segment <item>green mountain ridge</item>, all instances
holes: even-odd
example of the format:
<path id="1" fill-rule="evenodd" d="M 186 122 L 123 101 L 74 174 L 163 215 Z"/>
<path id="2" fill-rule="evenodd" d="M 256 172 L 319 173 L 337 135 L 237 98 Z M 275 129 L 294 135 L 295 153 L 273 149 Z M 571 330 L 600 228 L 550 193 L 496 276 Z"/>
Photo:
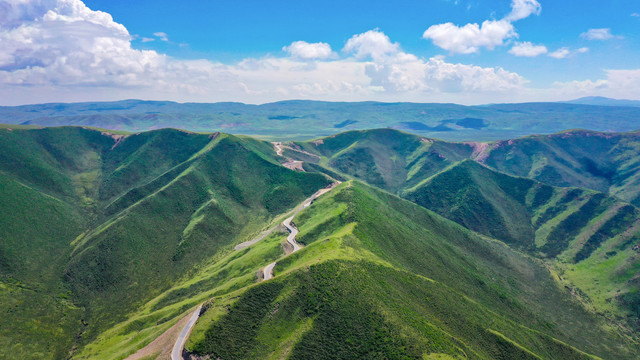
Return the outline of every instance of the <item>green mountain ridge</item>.
<path id="1" fill-rule="evenodd" d="M 616 317 L 626 318 L 632 327 L 639 325 L 637 273 L 639 262 L 638 252 L 633 248 L 640 238 L 640 209 L 615 198 L 638 190 L 630 180 L 635 179 L 637 157 L 631 156 L 640 149 L 636 145 L 637 133 L 608 134 L 579 130 L 572 130 L 549 136 L 535 136 L 493 143 L 450 143 L 386 129 L 354 131 L 312 141 L 291 143 L 289 155 L 294 156 L 301 151 L 318 154 L 319 158 L 300 157 L 397 194 L 478 232 L 496 238 L 542 259 L 550 259 L 550 266 L 571 278 L 567 285 L 590 294 L 586 301 L 601 311 Z M 530 164 L 532 158 L 549 168 L 566 173 L 566 180 L 554 185 L 591 187 L 600 190 L 604 181 L 602 168 L 614 169 L 622 160 L 621 171 L 611 178 L 622 183 L 622 189 L 611 192 L 613 196 L 578 188 L 554 188 L 543 183 L 549 179 L 533 176 L 535 180 L 526 178 L 530 173 L 515 177 L 494 171 L 477 163 L 495 167 L 511 174 Z M 592 164 L 592 168 L 585 167 L 584 163 Z M 581 162 L 574 159 L 585 156 Z"/>
<path id="2" fill-rule="evenodd" d="M 196 133 L 173 129 L 131 133 L 77 127 L 41 128 L 13 126 L 0 129 L 0 309 L 6 316 L 0 331 L 1 356 L 41 359 L 124 359 L 161 337 L 200 303 L 204 309 L 187 343 L 188 351 L 229 359 L 459 358 L 634 359 L 640 351 L 636 329 L 638 296 L 638 209 L 623 200 L 633 200 L 636 168 L 636 133 L 610 134 L 576 131 L 490 143 L 449 143 L 389 129 L 351 131 L 311 141 L 283 143 L 283 157 L 266 141 L 220 133 Z M 303 250 L 287 255 L 281 223 L 296 205 L 337 179 L 344 182 L 303 209 L 293 220 Z M 542 178 L 530 168 L 543 163 L 563 176 Z M 262 268 L 275 261 L 274 279 L 261 283 Z M 262 241 L 236 251 L 234 247 L 267 231 Z M 292 159 L 303 161 L 304 173 L 281 166 Z M 163 358 L 167 354 L 156 349 L 145 358 Z"/>
<path id="3" fill-rule="evenodd" d="M 101 331 L 121 320 L 141 303 L 157 295 L 201 261 L 213 255 L 235 238 L 258 230 L 273 217 L 329 183 L 322 175 L 297 173 L 280 166 L 272 157 L 273 150 L 268 144 L 223 134 L 212 136 L 169 130 L 131 135 L 117 143 L 111 134 L 80 128 L 49 128 L 40 130 L 1 131 L 0 171 L 7 186 L 2 187 L 2 214 L 12 214 L 14 218 L 3 216 L 3 284 L 19 284 L 18 289 L 33 288 L 43 296 L 53 296 L 59 307 L 69 304 L 75 315 L 76 326 L 60 330 L 58 337 L 72 340 L 77 332 L 76 342 L 81 345 L 91 340 Z M 22 313 L 13 312 L 17 317 L 8 319 L 2 331 L 26 331 L 24 339 L 33 338 L 32 347 L 61 346 L 50 355 L 56 358 L 69 343 L 59 343 L 57 337 L 39 336 L 21 327 Z M 15 346 L 29 346 L 13 343 L 5 348 L 8 353 L 16 352 Z M 12 291 L 23 292 L 11 287 L 2 299 L 13 298 Z M 13 214 L 15 206 L 25 206 L 22 213 Z M 34 204 L 49 198 L 50 206 Z M 8 311 L 14 302 L 2 300 Z M 50 324 L 45 322 L 35 330 L 41 331 Z M 53 259 L 51 263 L 37 261 L 43 258 Z M 27 204 L 31 204 L 35 211 L 32 215 Z M 172 152 L 161 151 L 170 145 Z M 24 233 L 23 227 L 29 227 L 31 232 Z M 35 227 L 28 225 L 33 220 Z"/>
<path id="4" fill-rule="evenodd" d="M 278 262 L 275 279 L 250 288 L 216 319 L 198 324 L 204 334 L 190 346 L 193 352 L 229 359 L 277 357 L 278 353 L 288 353 L 291 359 L 363 358 L 422 358 L 438 354 L 456 358 L 592 358 L 565 343 L 581 343 L 582 349 L 595 354 L 613 354 L 618 345 L 605 345 L 614 333 L 603 332 L 601 325 L 567 294 L 544 267 L 498 243 L 481 238 L 425 209 L 356 182 L 343 185 L 300 214 L 296 221 L 307 248 Z M 552 305 L 568 318 L 552 319 L 539 310 Z M 563 323 L 568 319 L 586 322 L 577 330 L 574 323 Z M 337 206 L 344 210 L 327 216 Z M 271 329 L 279 329 L 276 336 Z"/>
<path id="5" fill-rule="evenodd" d="M 600 309 L 614 309 L 614 313 L 629 316 L 630 323 L 637 324 L 640 316 L 634 303 L 629 301 L 638 291 L 637 270 L 640 266 L 640 258 L 633 246 L 640 241 L 640 210 L 631 205 L 594 191 L 577 188 L 556 188 L 525 178 L 518 178 L 495 172 L 471 160 L 466 160 L 430 178 L 427 182 L 405 194 L 404 197 L 438 213 L 470 229 L 495 238 L 540 258 L 552 260 L 552 264 L 557 265 L 558 271 L 584 283 L 589 281 L 600 284 L 595 292 L 593 286 L 583 287 L 591 299 L 596 300 Z M 605 274 L 588 271 L 592 268 L 610 267 Z"/>

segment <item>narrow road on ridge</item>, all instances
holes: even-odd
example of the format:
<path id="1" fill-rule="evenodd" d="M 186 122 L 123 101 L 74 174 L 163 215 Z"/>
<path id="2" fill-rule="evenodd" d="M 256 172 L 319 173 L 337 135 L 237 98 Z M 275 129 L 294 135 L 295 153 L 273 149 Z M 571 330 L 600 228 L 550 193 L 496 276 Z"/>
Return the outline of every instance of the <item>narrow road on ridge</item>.
<path id="1" fill-rule="evenodd" d="M 319 190 L 296 207 L 282 223 L 290 233 L 287 238 L 287 242 L 293 247 L 292 253 L 299 251 L 302 247 L 296 241 L 298 230 L 292 223 L 293 218 L 301 211 L 311 205 L 313 201 L 322 195 L 331 190 L 342 182 L 336 181 L 328 187 Z M 192 329 L 199 317 L 202 305 L 200 305 L 192 315 L 189 321 L 182 330 L 175 343 L 171 355 L 171 360 L 184 360 L 182 356 L 184 346 Z M 277 228 L 273 227 L 263 232 L 253 239 L 240 244 L 235 247 L 236 251 L 243 249 L 252 245 L 265 238 Z M 273 270 L 277 262 L 273 262 L 263 269 L 263 281 L 273 278 Z M 288 162 L 282 165 L 289 168 L 305 171 L 301 167 L 302 162 L 287 158 Z M 283 147 L 282 143 L 274 142 L 273 144 L 277 155 L 282 157 Z"/>
<path id="2" fill-rule="evenodd" d="M 290 233 L 287 238 L 287 242 L 293 247 L 292 253 L 298 251 L 302 248 L 296 240 L 296 237 L 299 231 L 292 223 L 293 218 L 301 211 L 311 205 L 313 201 L 325 193 L 331 190 L 341 183 L 340 181 L 336 181 L 328 187 L 323 189 L 319 190 L 306 200 L 294 210 L 290 217 L 286 218 L 282 223 Z M 273 270 L 277 262 L 273 262 L 265 267 L 263 270 L 263 281 L 271 279 L 273 276 Z"/>
<path id="3" fill-rule="evenodd" d="M 171 355 L 171 360 L 183 360 L 182 351 L 183 353 L 184 346 L 189 335 L 192 329 L 196 322 L 199 317 L 202 306 L 201 304 L 195 311 L 191 317 L 189 321 L 185 326 L 178 337 L 174 345 Z"/>

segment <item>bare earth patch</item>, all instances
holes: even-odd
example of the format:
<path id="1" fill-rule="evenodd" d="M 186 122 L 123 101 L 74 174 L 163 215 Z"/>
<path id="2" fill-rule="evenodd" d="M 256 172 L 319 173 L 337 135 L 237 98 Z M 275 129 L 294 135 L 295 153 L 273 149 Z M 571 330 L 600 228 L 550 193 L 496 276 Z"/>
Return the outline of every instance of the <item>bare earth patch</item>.
<path id="1" fill-rule="evenodd" d="M 126 358 L 125 360 L 139 360 L 147 357 L 156 356 L 155 359 L 164 360 L 171 360 L 171 353 L 175 343 L 181 331 L 189 321 L 190 317 L 194 314 L 190 312 L 174 325 L 153 341 L 143 348 L 134 354 Z"/>

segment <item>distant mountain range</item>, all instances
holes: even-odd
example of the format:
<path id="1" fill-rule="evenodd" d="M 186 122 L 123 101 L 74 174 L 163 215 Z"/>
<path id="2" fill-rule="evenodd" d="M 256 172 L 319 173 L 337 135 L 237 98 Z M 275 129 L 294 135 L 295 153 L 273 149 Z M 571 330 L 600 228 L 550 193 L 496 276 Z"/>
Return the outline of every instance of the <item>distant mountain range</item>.
<path id="1" fill-rule="evenodd" d="M 239 103 L 179 103 L 164 101 L 152 101 L 130 100 L 111 102 L 30 105 L 13 107 L 0 107 L 0 123 L 42 126 L 56 126 L 69 125 L 100 128 L 130 132 L 137 132 L 165 128 L 177 128 L 199 132 L 219 131 L 237 134 L 254 135 L 268 139 L 300 140 L 326 136 L 348 130 L 379 128 L 392 128 L 450 141 L 470 140 L 481 141 L 514 138 L 532 134 L 549 134 L 564 130 L 577 128 L 601 131 L 631 131 L 640 129 L 640 107 L 624 106 L 594 106 L 597 102 L 606 103 L 614 100 L 605 101 L 598 98 L 586 98 L 575 102 L 585 102 L 500 104 L 481 106 L 465 106 L 453 104 L 354 102 L 285 101 L 260 105 L 250 105 Z"/>
<path id="2" fill-rule="evenodd" d="M 603 97 L 595 96 L 590 97 L 583 97 L 578 99 L 567 101 L 564 103 L 579 104 L 587 105 L 608 106 L 634 107 L 640 107 L 640 100 L 633 100 L 615 99 Z"/>

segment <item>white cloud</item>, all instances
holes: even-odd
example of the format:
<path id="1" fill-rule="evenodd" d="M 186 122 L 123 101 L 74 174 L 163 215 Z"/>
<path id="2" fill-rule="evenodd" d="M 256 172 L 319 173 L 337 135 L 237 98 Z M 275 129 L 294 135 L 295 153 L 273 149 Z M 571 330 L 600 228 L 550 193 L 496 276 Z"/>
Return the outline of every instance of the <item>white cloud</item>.
<path id="1" fill-rule="evenodd" d="M 286 47 L 290 57 L 246 59 L 238 63 L 226 65 L 206 60 L 178 60 L 151 50 L 137 50 L 131 46 L 132 39 L 127 30 L 109 17 L 97 16 L 78 0 L 58 0 L 33 17 L 11 27 L 0 24 L 0 96 L 4 103 L 53 101 L 110 100 L 129 97 L 183 101 L 231 101 L 262 102 L 296 98 L 308 98 L 328 100 L 434 101 L 438 99 L 446 100 L 446 93 L 461 95 L 459 102 L 477 102 L 485 96 L 481 92 L 512 94 L 526 82 L 518 75 L 499 68 L 485 68 L 471 65 L 447 63 L 443 58 L 421 59 L 404 51 L 381 31 L 375 30 L 355 35 L 347 41 L 343 51 L 348 57 L 340 59 L 323 44 L 294 43 Z M 75 2 L 70 11 L 59 13 L 59 3 Z M 4 18 L 25 16 L 11 12 Z M 308 58 L 314 58 L 313 66 L 309 66 Z"/>
<path id="2" fill-rule="evenodd" d="M 327 59 L 333 55 L 331 48 L 329 44 L 320 42 L 316 43 L 308 43 L 304 41 L 296 41 L 287 46 L 283 47 L 283 51 L 289 53 L 292 57 L 300 59 L 308 60 L 319 59 Z"/>
<path id="3" fill-rule="evenodd" d="M 141 40 L 144 43 L 148 42 L 152 42 L 156 40 L 154 38 L 142 37 Z"/>
<path id="4" fill-rule="evenodd" d="M 153 35 L 160 39 L 162 41 L 169 42 L 167 34 L 163 32 L 155 32 Z"/>
<path id="5" fill-rule="evenodd" d="M 640 18 L 640 13 L 632 13 L 631 16 L 634 17 Z"/>
<path id="6" fill-rule="evenodd" d="M 506 40 L 519 37 L 512 23 L 525 18 L 533 14 L 538 15 L 541 10 L 541 5 L 535 0 L 512 0 L 511 6 L 512 10 L 506 17 L 500 20 L 486 20 L 480 25 L 476 23 L 470 23 L 463 26 L 458 26 L 452 23 L 439 24 L 430 26 L 423 34 L 423 39 L 432 40 L 436 46 L 454 53 L 468 54 L 478 52 L 480 48 L 486 48 L 492 51 L 495 47 L 504 45 Z"/>
<path id="7" fill-rule="evenodd" d="M 558 59 L 563 59 L 576 54 L 581 54 L 586 53 L 590 50 L 589 49 L 588 47 L 582 47 L 575 50 L 571 50 L 570 48 L 566 47 L 562 47 L 555 51 L 548 54 L 548 56 Z"/>
<path id="8" fill-rule="evenodd" d="M 570 55 L 571 51 L 566 47 L 563 47 L 553 52 L 549 53 L 549 56 L 558 59 L 563 59 Z"/>
<path id="9" fill-rule="evenodd" d="M 637 98 L 637 94 L 640 94 L 640 69 L 632 69 L 630 70 L 605 70 L 606 79 L 563 82 L 558 82 L 554 83 L 555 90 L 560 94 L 570 94 L 569 97 L 584 96 L 603 96 L 615 98 Z"/>
<path id="10" fill-rule="evenodd" d="M 543 54 L 547 54 L 548 50 L 545 45 L 535 45 L 530 42 L 521 42 L 515 44 L 508 52 L 516 56 L 531 57 L 536 57 Z"/>
<path id="11" fill-rule="evenodd" d="M 357 59 L 364 59 L 370 57 L 375 61 L 379 61 L 391 56 L 397 55 L 400 51 L 400 47 L 398 43 L 392 43 L 387 35 L 376 29 L 374 30 L 370 30 L 364 33 L 358 34 L 351 37 L 344 46 L 343 51 L 349 53 L 353 53 Z"/>
<path id="12" fill-rule="evenodd" d="M 399 44 L 393 42 L 383 33 L 378 30 L 372 30 L 365 33 L 356 35 L 347 41 L 343 51 L 354 54 L 357 59 L 369 58 L 373 61 L 367 63 L 365 67 L 365 73 L 370 79 L 372 86 L 381 90 L 394 93 L 399 92 L 456 93 L 484 91 L 495 92 L 507 91 L 520 88 L 524 84 L 525 80 L 517 74 L 506 71 L 501 68 L 484 68 L 471 65 L 446 63 L 442 57 L 435 57 L 427 60 L 421 59 L 412 54 L 402 51 Z"/>
<path id="13" fill-rule="evenodd" d="M 511 6 L 512 10 L 510 14 L 506 16 L 505 20 L 511 21 L 511 22 L 523 19 L 528 17 L 533 14 L 539 15 L 541 11 L 541 6 L 539 2 L 535 0 L 512 0 Z"/>
<path id="14" fill-rule="evenodd" d="M 494 21 L 490 20 L 486 20 L 480 25 L 474 23 L 465 25 L 460 27 L 452 23 L 448 23 L 433 25 L 426 30 L 423 34 L 423 38 L 432 40 L 436 46 L 454 53 L 468 54 L 477 52 L 481 47 L 485 47 L 491 50 L 498 46 L 503 45 L 505 40 L 511 38 L 518 36 L 512 24 L 505 20 Z"/>
<path id="15" fill-rule="evenodd" d="M 581 34 L 580 36 L 588 40 L 606 40 L 610 39 L 614 37 L 611 32 L 611 28 L 599 28 L 597 29 L 590 29 L 586 32 Z"/>

